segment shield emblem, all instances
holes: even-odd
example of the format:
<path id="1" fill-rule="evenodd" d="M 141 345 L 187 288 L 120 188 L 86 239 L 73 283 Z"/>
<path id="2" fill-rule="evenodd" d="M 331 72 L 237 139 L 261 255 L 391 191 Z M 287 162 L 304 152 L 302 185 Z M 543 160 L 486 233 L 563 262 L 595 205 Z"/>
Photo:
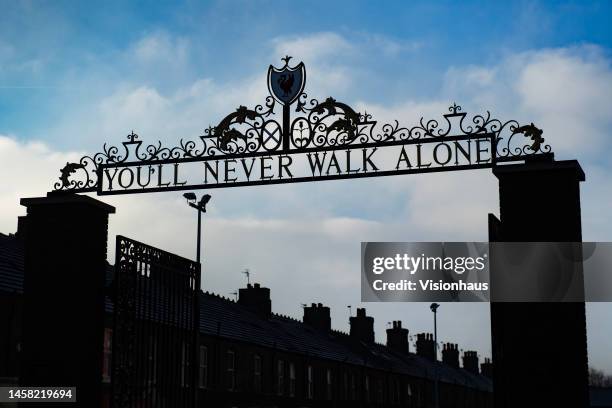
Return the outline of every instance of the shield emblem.
<path id="1" fill-rule="evenodd" d="M 270 65 L 268 72 L 268 85 L 269 91 L 282 105 L 289 105 L 295 101 L 303 91 L 305 84 L 306 73 L 304 64 L 301 61 L 296 67 L 290 67 L 288 65 L 290 57 L 282 58 L 285 62 L 285 66 L 279 69 Z"/>

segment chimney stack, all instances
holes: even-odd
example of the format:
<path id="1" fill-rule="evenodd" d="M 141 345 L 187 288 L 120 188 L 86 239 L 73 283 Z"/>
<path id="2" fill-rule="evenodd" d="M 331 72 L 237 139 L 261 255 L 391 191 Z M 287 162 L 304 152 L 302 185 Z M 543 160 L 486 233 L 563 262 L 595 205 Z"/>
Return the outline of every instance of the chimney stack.
<path id="1" fill-rule="evenodd" d="M 465 351 L 463 357 L 463 368 L 470 372 L 471 372 L 475 374 L 479 374 L 479 363 L 477 353 L 476 351 Z"/>
<path id="2" fill-rule="evenodd" d="M 417 350 L 417 355 L 427 358 L 433 361 L 436 360 L 435 352 L 433 335 L 430 333 L 421 333 L 417 335 L 417 340 L 416 344 Z"/>
<path id="3" fill-rule="evenodd" d="M 243 288 L 239 289 L 239 297 L 238 304 L 242 305 L 264 318 L 268 318 L 271 314 L 271 307 L 270 290 L 269 288 L 261 287 L 259 283 L 252 284 L 247 284 L 247 288 Z"/>
<path id="4" fill-rule="evenodd" d="M 18 219 L 17 230 L 15 235 L 20 241 L 24 242 L 26 237 L 27 229 L 27 216 L 19 216 Z"/>
<path id="5" fill-rule="evenodd" d="M 459 368 L 459 352 L 457 344 L 450 343 L 446 343 L 443 347 L 442 354 L 442 361 L 446 364 L 455 368 Z"/>
<path id="6" fill-rule="evenodd" d="M 357 308 L 357 315 L 350 317 L 350 336 L 364 342 L 373 343 L 374 341 L 374 318 L 366 315 L 366 308 Z"/>
<path id="7" fill-rule="evenodd" d="M 303 322 L 309 325 L 318 330 L 327 332 L 331 330 L 330 308 L 319 303 L 319 304 L 312 303 L 310 307 L 308 306 L 304 307 Z"/>
<path id="8" fill-rule="evenodd" d="M 402 328 L 402 321 L 392 321 L 393 327 L 386 330 L 387 334 L 387 347 L 399 353 L 408 354 L 409 350 L 408 339 L 408 329 Z"/>
<path id="9" fill-rule="evenodd" d="M 481 374 L 489 378 L 493 378 L 493 365 L 490 358 L 485 358 L 485 362 L 481 364 Z"/>

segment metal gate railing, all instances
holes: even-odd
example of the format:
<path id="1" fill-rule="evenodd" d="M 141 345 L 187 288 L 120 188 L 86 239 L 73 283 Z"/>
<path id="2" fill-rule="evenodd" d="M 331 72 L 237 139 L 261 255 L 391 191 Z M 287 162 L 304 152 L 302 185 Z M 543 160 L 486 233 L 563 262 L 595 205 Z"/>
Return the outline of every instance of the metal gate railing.
<path id="1" fill-rule="evenodd" d="M 112 373 L 112 404 L 113 408 L 154 407 L 194 407 L 196 402 L 199 313 L 200 265 L 195 262 L 127 238 L 118 235 L 116 243 L 116 255 L 114 285 L 114 305 Z"/>

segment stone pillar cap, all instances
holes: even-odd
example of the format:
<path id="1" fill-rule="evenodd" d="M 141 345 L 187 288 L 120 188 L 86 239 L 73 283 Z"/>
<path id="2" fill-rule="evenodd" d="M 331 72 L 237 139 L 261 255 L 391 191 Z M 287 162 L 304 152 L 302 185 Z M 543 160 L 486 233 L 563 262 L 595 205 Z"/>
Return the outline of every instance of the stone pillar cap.
<path id="1" fill-rule="evenodd" d="M 115 207 L 98 200 L 89 196 L 70 193 L 47 193 L 47 197 L 40 197 L 24 198 L 20 199 L 20 204 L 27 207 L 50 204 L 85 204 L 90 205 L 110 214 L 115 213 Z"/>
<path id="2" fill-rule="evenodd" d="M 520 172 L 543 171 L 572 170 L 576 172 L 577 181 L 585 181 L 585 174 L 578 161 L 576 160 L 564 160 L 562 161 L 536 161 L 517 164 L 503 165 L 499 165 L 493 168 L 494 175 L 498 177 L 506 175 L 520 173 Z"/>

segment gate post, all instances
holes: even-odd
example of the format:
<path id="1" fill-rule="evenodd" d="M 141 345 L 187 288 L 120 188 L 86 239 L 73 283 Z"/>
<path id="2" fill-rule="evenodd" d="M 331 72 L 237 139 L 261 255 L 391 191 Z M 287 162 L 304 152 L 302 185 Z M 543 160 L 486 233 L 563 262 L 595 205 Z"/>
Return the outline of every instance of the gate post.
<path id="1" fill-rule="evenodd" d="M 491 303 L 491 319 L 495 408 L 509 407 L 556 406 L 589 407 L 585 306 L 584 302 L 567 303 Z M 577 161 L 532 160 L 522 164 L 495 167 L 493 172 L 499 180 L 500 220 L 489 214 L 489 241 L 564 242 L 582 242 L 579 183 L 585 180 L 585 175 Z"/>
<path id="2" fill-rule="evenodd" d="M 108 215 L 115 212 L 115 208 L 91 197 L 72 194 L 49 194 L 45 197 L 21 199 L 21 204 L 27 207 L 25 254 L 23 333 L 23 361 L 21 365 L 20 384 L 24 386 L 72 386 L 77 388 L 76 395 L 77 403 L 69 406 L 84 407 L 101 407 L 101 370 L 103 353 L 104 301 L 107 245 Z"/>

